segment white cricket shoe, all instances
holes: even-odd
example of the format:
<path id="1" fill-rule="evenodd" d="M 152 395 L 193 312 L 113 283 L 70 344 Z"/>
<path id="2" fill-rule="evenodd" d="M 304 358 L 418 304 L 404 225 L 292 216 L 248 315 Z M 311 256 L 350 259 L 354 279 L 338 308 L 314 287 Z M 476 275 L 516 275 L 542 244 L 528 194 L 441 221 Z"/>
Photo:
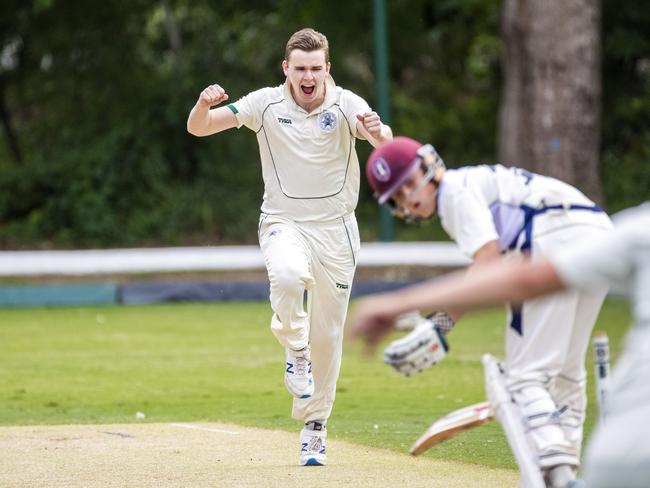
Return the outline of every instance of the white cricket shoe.
<path id="1" fill-rule="evenodd" d="M 326 465 L 326 441 L 327 433 L 325 425 L 319 422 L 307 422 L 301 432 L 300 439 L 301 450 L 300 453 L 300 465 L 305 466 L 322 466 Z"/>
<path id="2" fill-rule="evenodd" d="M 285 384 L 289 392 L 296 398 L 308 398 L 312 396 L 314 392 L 314 387 L 310 351 L 309 345 L 298 352 L 286 347 L 286 357 Z"/>

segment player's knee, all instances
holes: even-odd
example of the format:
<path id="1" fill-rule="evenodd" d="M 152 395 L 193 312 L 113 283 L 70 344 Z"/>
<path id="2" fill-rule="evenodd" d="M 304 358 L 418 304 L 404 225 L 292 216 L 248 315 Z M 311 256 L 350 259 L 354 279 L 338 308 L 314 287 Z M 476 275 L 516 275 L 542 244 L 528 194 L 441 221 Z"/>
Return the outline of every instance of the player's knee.
<path id="1" fill-rule="evenodd" d="M 279 291 L 287 293 L 298 293 L 305 289 L 305 272 L 302 267 L 294 263 L 285 263 L 274 267 L 273 271 L 269 273 L 269 277 L 272 289 L 275 288 Z"/>

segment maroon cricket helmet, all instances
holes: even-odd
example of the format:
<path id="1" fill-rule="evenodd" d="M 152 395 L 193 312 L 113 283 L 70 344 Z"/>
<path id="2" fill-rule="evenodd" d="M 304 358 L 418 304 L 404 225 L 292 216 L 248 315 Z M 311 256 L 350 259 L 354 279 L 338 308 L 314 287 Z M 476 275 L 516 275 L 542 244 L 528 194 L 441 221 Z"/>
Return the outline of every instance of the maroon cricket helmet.
<path id="1" fill-rule="evenodd" d="M 385 204 L 392 196 L 406 181 L 411 174 L 421 165 L 422 158 L 418 151 L 424 145 L 413 139 L 401 136 L 373 150 L 366 164 L 366 175 L 369 183 L 379 204 Z"/>

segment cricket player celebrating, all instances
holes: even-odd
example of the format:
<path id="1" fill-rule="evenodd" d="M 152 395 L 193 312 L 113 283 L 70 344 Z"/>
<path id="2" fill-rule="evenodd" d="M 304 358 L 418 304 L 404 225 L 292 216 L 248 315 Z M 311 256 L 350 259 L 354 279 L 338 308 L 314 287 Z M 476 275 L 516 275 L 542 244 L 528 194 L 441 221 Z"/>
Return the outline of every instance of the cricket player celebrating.
<path id="1" fill-rule="evenodd" d="M 379 334 L 403 312 L 411 309 L 448 307 L 477 308 L 501 303 L 507 300 L 519 302 L 574 287 L 581 290 L 597 289 L 606 284 L 617 284 L 620 289 L 626 289 L 633 303 L 634 326 L 628 335 L 624 351 L 615 368 L 606 406 L 607 419 L 594 433 L 587 448 L 585 464 L 586 487 L 591 488 L 645 488 L 650 478 L 650 453 L 647 440 L 650 436 L 650 430 L 647 419 L 650 414 L 650 389 L 648 382 L 650 366 L 650 202 L 614 215 L 615 230 L 597 239 L 579 239 L 547 257 L 519 262 L 497 262 L 483 266 L 468 279 L 460 273 L 388 294 L 380 295 L 364 300 L 357 308 L 351 324 L 354 334 L 370 337 Z"/>
<path id="2" fill-rule="evenodd" d="M 468 279 L 485 263 L 501 259 L 501 255 L 528 256 L 535 260 L 585 236 L 600 237 L 610 232 L 611 222 L 604 212 L 574 187 L 555 179 L 500 165 L 485 165 L 446 170 L 440 157 L 430 145 L 425 146 L 409 138 L 399 137 L 392 142 L 374 150 L 366 164 L 367 177 L 379 203 L 389 205 L 397 215 L 410 219 L 425 219 L 438 215 L 445 230 L 474 262 L 468 273 Z M 505 343 L 505 378 L 507 388 L 527 423 L 529 442 L 533 445 L 547 486 L 564 488 L 575 476 L 579 461 L 586 404 L 584 362 L 591 332 L 607 290 L 606 285 L 592 290 L 570 290 L 510 307 Z M 392 327 L 392 321 L 378 321 L 363 331 L 370 342 L 376 341 Z M 462 315 L 462 308 L 446 308 L 455 321 Z M 393 365 L 400 370 L 399 354 L 395 354 Z M 406 344 L 398 343 L 401 351 Z M 418 307 L 407 307 L 404 312 Z"/>
<path id="3" fill-rule="evenodd" d="M 235 127 L 245 126 L 256 133 L 265 185 L 258 235 L 270 282 L 270 301 L 274 313 L 271 320 L 272 331 L 286 352 L 285 385 L 293 397 L 293 417 L 304 422 L 300 442 L 300 465 L 322 465 L 326 463 L 326 423 L 332 410 L 341 360 L 343 329 L 360 243 L 354 211 L 358 200 L 360 177 L 359 161 L 354 148 L 356 139 L 365 139 L 376 147 L 393 138 L 391 131 L 359 96 L 336 85 L 330 74 L 329 49 L 326 37 L 312 29 L 303 29 L 293 34 L 287 43 L 282 68 L 286 79 L 283 85 L 257 90 L 228 105 L 210 109 L 230 98 L 221 86 L 213 84 L 203 90 L 188 119 L 188 132 L 198 136 L 207 136 Z M 307 293 L 306 310 L 303 302 L 305 289 Z"/>

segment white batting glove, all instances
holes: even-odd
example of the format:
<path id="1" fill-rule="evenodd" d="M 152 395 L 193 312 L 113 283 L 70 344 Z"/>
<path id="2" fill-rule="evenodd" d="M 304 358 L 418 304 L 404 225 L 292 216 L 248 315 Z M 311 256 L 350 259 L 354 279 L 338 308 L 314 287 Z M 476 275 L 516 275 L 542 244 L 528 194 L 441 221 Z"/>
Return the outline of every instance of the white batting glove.
<path id="1" fill-rule="evenodd" d="M 394 368 L 403 376 L 410 376 L 430 367 L 443 359 L 447 354 L 449 348 L 444 336 L 435 323 L 429 319 L 425 319 L 417 325 L 413 331 L 404 337 L 391 343 L 384 351 L 384 362 Z"/>

